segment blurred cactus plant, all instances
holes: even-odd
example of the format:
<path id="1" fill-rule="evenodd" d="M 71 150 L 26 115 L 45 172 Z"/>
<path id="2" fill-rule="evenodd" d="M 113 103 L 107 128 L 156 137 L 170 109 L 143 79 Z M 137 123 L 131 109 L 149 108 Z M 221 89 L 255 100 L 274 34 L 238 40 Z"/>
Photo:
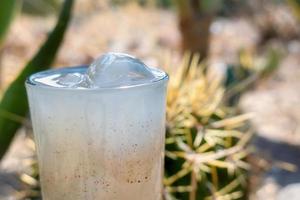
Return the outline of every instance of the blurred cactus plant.
<path id="1" fill-rule="evenodd" d="M 225 79 L 225 86 L 227 90 L 225 97 L 226 104 L 232 106 L 237 105 L 240 98 L 242 94 L 251 89 L 261 80 L 265 79 L 275 71 L 278 67 L 282 56 L 280 51 L 270 48 L 266 54 L 259 58 L 254 52 L 247 50 L 241 50 L 239 54 L 239 63 L 236 65 L 229 65 L 226 72 Z"/>
<path id="2" fill-rule="evenodd" d="M 13 138 L 16 132 L 22 125 L 27 114 L 28 110 L 28 105 L 27 101 L 25 88 L 24 83 L 27 77 L 32 74 L 38 71 L 44 70 L 50 67 L 54 59 L 62 41 L 70 18 L 71 18 L 71 10 L 74 0 L 65 0 L 60 16 L 57 23 L 55 27 L 44 44 L 39 50 L 36 54 L 29 62 L 18 76 L 7 89 L 4 94 L 1 100 L 0 105 L 0 159 L 3 157 Z"/>
<path id="3" fill-rule="evenodd" d="M 223 86 L 221 78 L 211 78 L 199 63 L 199 56 L 193 56 L 193 58 L 186 56 L 182 65 L 178 70 L 170 75 L 170 81 L 168 90 L 167 107 L 167 125 L 166 154 L 165 161 L 166 175 L 164 180 L 165 188 L 165 199 L 196 200 L 202 200 L 240 199 L 245 198 L 245 187 L 247 180 L 247 172 L 250 166 L 245 160 L 250 151 L 247 145 L 251 137 L 246 121 L 250 118 L 251 114 L 237 115 L 236 109 L 225 106 L 223 102 L 223 98 L 226 92 Z"/>
<path id="4" fill-rule="evenodd" d="M 21 2 L 20 0 L 2 0 L 0 6 L 1 4 L 0 11 L 0 86 L 2 86 L 1 67 L 1 66 L 2 46 L 4 42 L 5 37 L 13 20 L 15 14 L 18 9 Z"/>
<path id="5" fill-rule="evenodd" d="M 23 0 L 23 8 L 22 8 L 25 13 L 37 15 L 46 15 L 56 13 L 56 11 L 58 11 L 61 4 L 62 0 Z"/>
<path id="6" fill-rule="evenodd" d="M 15 14 L 19 4 L 20 4 L 21 1 L 19 0 L 3 0 L 1 1 L 0 14 L 0 48 L 5 36 L 8 31 L 10 25 L 13 19 L 14 15 Z"/>
<path id="7" fill-rule="evenodd" d="M 300 0 L 288 0 L 288 4 L 289 4 L 293 11 L 293 12 L 299 21 L 300 21 Z"/>

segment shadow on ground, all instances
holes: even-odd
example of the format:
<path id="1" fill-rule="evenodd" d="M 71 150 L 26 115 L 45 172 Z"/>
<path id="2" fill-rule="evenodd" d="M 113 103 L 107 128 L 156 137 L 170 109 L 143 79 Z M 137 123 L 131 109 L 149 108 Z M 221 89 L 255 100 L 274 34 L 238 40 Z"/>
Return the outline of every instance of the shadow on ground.
<path id="1" fill-rule="evenodd" d="M 21 190 L 23 188 L 22 185 L 19 180 L 18 175 L 14 173 L 2 172 L 0 170 L 0 200 L 5 199 L 12 195 L 12 194 L 17 192 Z"/>
<path id="2" fill-rule="evenodd" d="M 263 137 L 259 136 L 257 136 L 254 140 L 253 142 L 259 152 L 265 157 L 272 160 L 275 164 L 278 160 L 279 162 L 281 161 L 289 163 L 294 165 L 298 168 L 295 172 L 291 172 L 283 169 L 281 169 L 274 164 L 273 163 L 271 168 L 266 174 L 267 177 L 272 177 L 277 183 L 279 186 L 283 187 L 290 184 L 296 183 L 300 183 L 300 146 L 296 146 L 281 142 L 272 141 Z"/>

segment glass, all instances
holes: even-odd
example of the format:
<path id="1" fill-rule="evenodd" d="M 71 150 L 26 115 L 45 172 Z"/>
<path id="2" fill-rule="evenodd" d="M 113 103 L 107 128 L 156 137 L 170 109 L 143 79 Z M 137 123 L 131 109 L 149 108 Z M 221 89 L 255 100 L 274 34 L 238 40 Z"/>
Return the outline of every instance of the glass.
<path id="1" fill-rule="evenodd" d="M 167 75 L 158 81 L 144 84 L 124 87 L 88 89 L 63 88 L 47 86 L 35 81 L 38 77 L 47 77 L 74 72 L 84 73 L 87 67 L 73 67 L 61 69 L 49 70 L 35 74 L 29 77 L 26 84 L 37 151 L 43 200 L 158 200 L 162 199 L 162 186 L 165 128 L 165 114 Z"/>

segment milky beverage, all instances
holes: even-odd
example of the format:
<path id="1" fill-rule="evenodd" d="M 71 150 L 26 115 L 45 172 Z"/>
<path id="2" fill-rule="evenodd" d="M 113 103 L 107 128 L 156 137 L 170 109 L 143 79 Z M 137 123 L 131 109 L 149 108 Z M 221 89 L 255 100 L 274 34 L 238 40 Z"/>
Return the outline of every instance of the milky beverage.
<path id="1" fill-rule="evenodd" d="M 37 148 L 43 199 L 48 200 L 161 200 L 162 192 L 163 159 L 165 124 L 165 102 L 166 88 L 168 77 L 163 71 L 148 67 L 138 60 L 125 54 L 109 53 L 100 57 L 88 67 L 79 67 L 51 70 L 34 74 L 27 80 L 26 85 L 30 106 L 31 115 Z"/>

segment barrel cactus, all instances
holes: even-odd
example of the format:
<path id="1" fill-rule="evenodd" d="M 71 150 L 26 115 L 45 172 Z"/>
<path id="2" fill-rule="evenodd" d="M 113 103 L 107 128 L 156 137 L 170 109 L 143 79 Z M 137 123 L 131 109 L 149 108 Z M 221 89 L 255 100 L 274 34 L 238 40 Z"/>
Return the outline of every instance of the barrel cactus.
<path id="1" fill-rule="evenodd" d="M 223 98 L 226 92 L 223 86 L 221 78 L 211 77 L 208 72 L 199 62 L 199 57 L 195 56 L 191 59 L 187 57 L 180 68 L 174 72 L 170 72 L 170 79 L 168 91 L 167 106 L 167 130 L 165 164 L 165 177 L 164 181 L 165 189 L 165 199 L 194 200 L 211 200 L 244 199 L 247 179 L 247 172 L 250 166 L 246 161 L 247 156 L 250 151 L 247 144 L 252 137 L 246 122 L 250 118 L 250 114 L 237 115 L 237 109 L 228 106 L 224 103 Z"/>

